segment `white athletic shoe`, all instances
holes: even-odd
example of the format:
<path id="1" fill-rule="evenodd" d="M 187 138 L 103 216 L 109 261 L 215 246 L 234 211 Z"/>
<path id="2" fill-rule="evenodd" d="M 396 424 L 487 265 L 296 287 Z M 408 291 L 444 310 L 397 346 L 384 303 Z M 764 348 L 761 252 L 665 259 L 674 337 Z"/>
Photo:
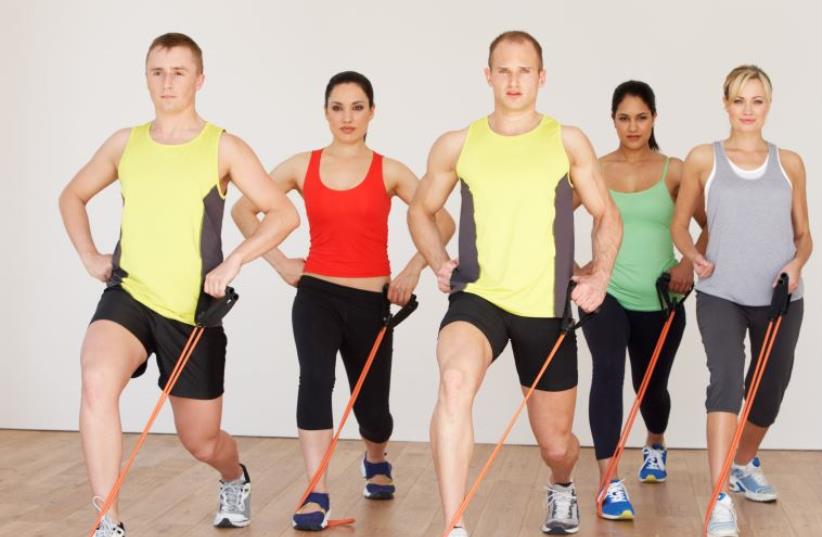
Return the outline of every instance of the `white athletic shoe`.
<path id="1" fill-rule="evenodd" d="M 451 530 L 451 531 L 448 536 L 449 537 L 468 537 L 468 534 L 465 528 L 461 527 L 456 527 Z"/>

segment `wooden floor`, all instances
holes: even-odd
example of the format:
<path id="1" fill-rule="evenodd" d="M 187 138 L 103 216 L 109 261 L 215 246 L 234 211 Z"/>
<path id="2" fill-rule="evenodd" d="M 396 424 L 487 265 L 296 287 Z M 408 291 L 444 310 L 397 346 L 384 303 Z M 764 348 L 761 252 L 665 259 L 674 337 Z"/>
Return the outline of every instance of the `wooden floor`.
<path id="1" fill-rule="evenodd" d="M 217 477 L 212 470 L 192 460 L 173 436 L 155 435 L 148 440 L 122 492 L 121 509 L 130 537 L 147 536 L 180 537 L 206 536 L 269 537 L 307 535 L 290 529 L 290 515 L 305 483 L 298 443 L 293 439 L 240 438 L 242 458 L 250 470 L 253 483 L 253 525 L 243 530 L 217 530 L 210 526 L 217 499 Z M 0 432 L 0 537 L 84 536 L 93 518 L 77 433 L 6 431 Z M 361 497 L 362 482 L 358 468 L 363 447 L 357 442 L 342 442 L 329 472 L 334 516 L 357 518 L 355 526 L 325 531 L 326 537 L 439 537 L 443 523 L 428 443 L 395 443 L 390 452 L 399 494 L 392 502 L 369 502 Z M 635 450 L 625 452 L 624 472 L 638 519 L 633 522 L 611 522 L 597 519 L 593 502 L 596 474 L 592 451 L 585 449 L 575 475 L 581 501 L 582 523 L 578 536 L 698 536 L 708 493 L 705 452 L 674 450 L 669 454 L 669 482 L 662 484 L 640 484 L 632 478 L 641 455 Z M 467 520 L 472 537 L 539 537 L 544 511 L 542 487 L 548 475 L 534 447 L 506 446 L 468 512 Z M 775 452 L 763 453 L 763 465 L 781 497 L 776 504 L 758 504 L 736 497 L 743 536 L 822 536 L 822 452 Z M 477 446 L 471 468 L 472 479 L 491 450 L 489 445 Z M 129 435 L 128 449 L 136 437 Z"/>

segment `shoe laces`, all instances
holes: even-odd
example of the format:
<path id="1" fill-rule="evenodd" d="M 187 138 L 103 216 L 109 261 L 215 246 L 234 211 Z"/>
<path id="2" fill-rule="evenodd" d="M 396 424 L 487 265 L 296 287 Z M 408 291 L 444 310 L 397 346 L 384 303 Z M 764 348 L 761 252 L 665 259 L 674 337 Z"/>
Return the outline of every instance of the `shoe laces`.
<path id="1" fill-rule="evenodd" d="M 646 448 L 644 453 L 645 457 L 645 461 L 644 463 L 647 469 L 652 470 L 661 470 L 664 468 L 663 451 L 658 449 L 650 448 Z"/>
<path id="2" fill-rule="evenodd" d="M 711 524 L 736 523 L 736 514 L 734 510 L 732 502 L 725 502 L 720 500 L 715 503 L 711 518 Z"/>
<path id="3" fill-rule="evenodd" d="M 101 520 L 95 532 L 95 537 L 113 537 L 124 536 L 125 534 L 122 528 L 114 523 L 106 513 Z M 91 500 L 92 505 L 97 512 L 102 511 L 102 504 L 104 503 L 104 499 L 95 495 Z"/>
<path id="4" fill-rule="evenodd" d="M 576 500 L 573 488 L 570 487 L 561 489 L 555 488 L 551 486 L 546 486 L 545 489 L 547 493 L 546 498 L 546 504 L 549 510 L 551 518 L 558 518 L 560 514 L 567 513 L 567 516 L 561 518 L 571 518 L 573 514 L 572 510 Z"/>
<path id="5" fill-rule="evenodd" d="M 243 506 L 243 491 L 245 483 L 238 481 L 232 481 L 230 482 L 221 482 L 220 495 L 220 508 L 221 512 L 238 513 L 242 512 Z"/>
<path id="6" fill-rule="evenodd" d="M 625 489 L 622 481 L 617 481 L 611 483 L 608 488 L 606 497 L 609 501 L 614 503 L 621 502 L 625 502 L 629 501 L 626 489 Z"/>
<path id="7" fill-rule="evenodd" d="M 744 470 L 753 480 L 760 488 L 764 488 L 771 487 L 765 476 L 763 471 L 761 467 L 758 467 L 750 463 Z"/>

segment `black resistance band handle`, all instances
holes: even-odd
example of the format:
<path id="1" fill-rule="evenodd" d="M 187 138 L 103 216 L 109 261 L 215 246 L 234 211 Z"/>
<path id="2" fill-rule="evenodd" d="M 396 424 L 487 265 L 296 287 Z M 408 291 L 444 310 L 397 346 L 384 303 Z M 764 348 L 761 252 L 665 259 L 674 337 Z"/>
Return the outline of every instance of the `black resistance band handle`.
<path id="1" fill-rule="evenodd" d="M 561 323 L 561 331 L 568 333 L 573 331 L 579 328 L 593 317 L 600 311 L 601 307 L 591 312 L 586 312 L 583 310 L 578 308 L 580 316 L 579 322 L 574 320 L 571 305 L 571 297 L 573 290 L 577 284 L 574 280 L 569 281 L 566 299 L 565 310 Z"/>
<path id="2" fill-rule="evenodd" d="M 692 285 L 687 292 L 682 295 L 678 300 L 671 298 L 669 292 L 671 277 L 669 272 L 665 272 L 656 280 L 656 288 L 658 296 L 662 309 L 669 312 L 672 311 L 686 300 L 694 290 L 694 286 Z"/>
<path id="3" fill-rule="evenodd" d="M 387 327 L 392 328 L 396 327 L 406 319 L 418 308 L 419 305 L 416 294 L 412 294 L 410 299 L 407 304 L 394 314 L 390 313 L 390 303 L 388 303 L 384 322 Z M 387 296 L 389 288 L 387 283 L 383 288 L 383 294 L 385 297 L 387 303 L 388 301 Z"/>
<path id="4" fill-rule="evenodd" d="M 196 320 L 197 327 L 212 327 L 219 326 L 222 320 L 233 307 L 240 297 L 232 287 L 226 287 L 225 294 L 222 298 L 216 299 L 212 299 L 208 307 L 197 315 Z"/>
<path id="5" fill-rule="evenodd" d="M 788 291 L 789 287 L 789 277 L 786 273 L 782 273 L 779 278 L 773 293 L 770 309 L 770 318 L 775 319 L 787 313 L 790 302 L 791 295 Z"/>

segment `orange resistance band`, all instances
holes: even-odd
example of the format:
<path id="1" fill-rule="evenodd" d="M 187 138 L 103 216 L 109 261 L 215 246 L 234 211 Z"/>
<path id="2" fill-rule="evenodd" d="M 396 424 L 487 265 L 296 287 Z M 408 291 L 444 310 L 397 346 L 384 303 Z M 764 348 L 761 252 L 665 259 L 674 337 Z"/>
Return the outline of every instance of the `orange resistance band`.
<path id="1" fill-rule="evenodd" d="M 102 506 L 87 537 L 93 537 L 98 526 L 108 511 L 115 502 L 126 477 L 148 435 L 149 431 L 188 361 L 203 333 L 204 327 L 196 326 L 191 333 L 181 353 L 166 385 L 151 414 L 126 463 Z"/>
<path id="2" fill-rule="evenodd" d="M 726 456 L 721 474 L 715 482 L 704 520 L 703 534 L 707 536 L 710 519 L 720 493 L 727 479 L 746 423 L 755 398 L 782 321 L 782 314 L 769 322 L 756 365 L 752 379 L 732 442 Z"/>
<path id="3" fill-rule="evenodd" d="M 602 514 L 602 507 L 610 481 L 615 473 L 628 438 L 636 418 L 637 413 L 645 396 L 649 384 L 675 316 L 675 309 L 671 309 L 660 335 L 647 368 L 626 422 L 623 427 L 620 439 L 606 471 L 600 483 L 596 501 L 598 513 Z"/>
<path id="4" fill-rule="evenodd" d="M 482 481 L 485 477 L 520 415 L 525 407 L 529 399 L 535 390 L 537 385 L 557 353 L 567 334 L 564 330 L 559 336 L 555 344 L 538 373 L 536 377 L 505 429 L 502 436 L 496 445 L 468 493 L 465 497 L 459 508 L 446 527 L 442 537 L 448 537 L 448 535 L 462 517 L 470 502 L 476 494 Z"/>
<path id="5" fill-rule="evenodd" d="M 346 406 L 336 431 L 325 453 L 320 465 L 315 472 L 300 500 L 297 505 L 296 509 L 299 510 L 304 504 L 310 494 L 321 480 L 327 469 L 338 442 L 340 435 L 347 420 L 359 395 L 365 380 L 374 360 L 388 328 L 387 325 L 382 328 L 378 334 L 365 364 Z M 328 528 L 345 525 L 351 525 L 356 521 L 351 518 L 346 519 L 335 519 L 329 520 L 326 527 Z"/>

